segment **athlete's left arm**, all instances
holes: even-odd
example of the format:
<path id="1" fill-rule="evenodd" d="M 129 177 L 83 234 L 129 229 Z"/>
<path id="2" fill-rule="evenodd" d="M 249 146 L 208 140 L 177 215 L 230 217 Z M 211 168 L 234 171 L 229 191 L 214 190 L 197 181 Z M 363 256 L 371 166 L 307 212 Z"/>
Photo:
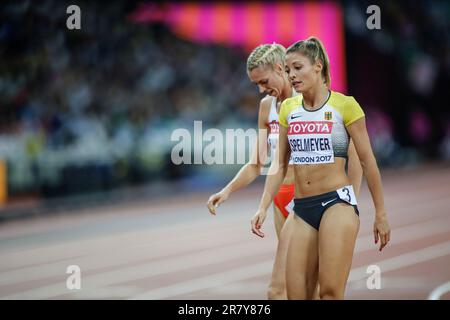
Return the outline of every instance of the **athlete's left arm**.
<path id="1" fill-rule="evenodd" d="M 371 146 L 366 126 L 365 117 L 362 117 L 347 126 L 347 130 L 354 143 L 356 151 L 359 157 L 363 172 L 370 190 L 376 211 L 374 227 L 374 231 L 375 243 L 377 243 L 379 236 L 381 241 L 380 246 L 380 252 L 390 239 L 390 229 L 385 208 L 384 201 L 381 177 Z"/>

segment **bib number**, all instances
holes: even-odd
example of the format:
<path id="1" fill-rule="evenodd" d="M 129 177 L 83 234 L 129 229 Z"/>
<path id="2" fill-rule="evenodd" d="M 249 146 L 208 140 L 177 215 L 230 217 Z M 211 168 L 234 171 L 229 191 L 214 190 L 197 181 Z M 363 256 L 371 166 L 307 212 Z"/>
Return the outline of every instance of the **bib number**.
<path id="1" fill-rule="evenodd" d="M 352 205 L 357 205 L 356 197 L 354 191 L 353 186 L 351 185 L 349 185 L 337 190 L 336 190 L 339 196 L 339 198 L 347 202 Z"/>

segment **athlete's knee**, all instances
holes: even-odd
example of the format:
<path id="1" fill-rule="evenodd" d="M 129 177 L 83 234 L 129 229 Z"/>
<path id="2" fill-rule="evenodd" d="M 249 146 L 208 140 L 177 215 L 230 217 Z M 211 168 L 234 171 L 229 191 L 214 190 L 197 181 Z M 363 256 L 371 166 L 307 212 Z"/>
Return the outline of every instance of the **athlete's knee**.
<path id="1" fill-rule="evenodd" d="M 299 280 L 297 279 L 295 286 L 288 286 L 287 291 L 287 299 L 290 300 L 312 300 L 313 298 L 314 293 L 314 289 L 311 290 L 312 287 L 314 287 L 314 284 L 306 279 Z"/>
<path id="2" fill-rule="evenodd" d="M 267 296 L 268 300 L 286 300 L 287 298 L 286 289 L 284 286 L 280 285 L 270 285 L 267 291 Z"/>
<path id="3" fill-rule="evenodd" d="M 344 299 L 344 290 L 343 290 L 336 285 L 326 284 L 321 284 L 320 287 L 319 292 L 319 296 L 321 300 L 340 300 Z"/>

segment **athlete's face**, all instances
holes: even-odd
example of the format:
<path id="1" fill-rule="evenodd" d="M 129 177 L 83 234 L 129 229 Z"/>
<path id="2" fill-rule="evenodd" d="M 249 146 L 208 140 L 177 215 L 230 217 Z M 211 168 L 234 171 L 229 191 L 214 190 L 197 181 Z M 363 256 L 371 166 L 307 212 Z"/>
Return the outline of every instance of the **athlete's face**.
<path id="1" fill-rule="evenodd" d="M 322 66 L 321 62 L 317 61 L 316 63 L 312 64 L 309 58 L 302 54 L 298 52 L 293 52 L 286 55 L 285 60 L 285 70 L 288 76 L 289 81 L 297 93 L 306 92 L 318 83 L 320 83 Z"/>
<path id="2" fill-rule="evenodd" d="M 271 96 L 280 97 L 283 88 L 284 82 L 283 67 L 277 63 L 272 69 L 270 66 L 260 66 L 251 70 L 248 74 L 250 80 L 258 86 L 260 93 L 265 93 Z"/>

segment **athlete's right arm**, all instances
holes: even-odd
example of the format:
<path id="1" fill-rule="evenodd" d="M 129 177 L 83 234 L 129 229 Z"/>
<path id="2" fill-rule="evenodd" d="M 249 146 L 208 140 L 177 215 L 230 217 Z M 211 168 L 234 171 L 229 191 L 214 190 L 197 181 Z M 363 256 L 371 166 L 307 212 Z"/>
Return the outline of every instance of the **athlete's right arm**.
<path id="1" fill-rule="evenodd" d="M 267 97 L 260 101 L 258 120 L 258 134 L 250 161 L 244 165 L 230 182 L 219 192 L 214 194 L 208 199 L 207 206 L 211 214 L 216 214 L 216 209 L 222 202 L 226 201 L 231 194 L 232 193 L 248 185 L 256 179 L 261 173 L 261 169 L 267 157 L 267 144 L 268 132 L 266 124 L 266 120 L 268 117 L 270 104 L 270 99 Z"/>
<path id="2" fill-rule="evenodd" d="M 359 198 L 359 195 L 362 181 L 363 171 L 361 164 L 352 139 L 350 139 L 348 150 L 348 175 L 350 183 L 353 187 L 356 197 Z"/>
<path id="3" fill-rule="evenodd" d="M 252 228 L 252 232 L 260 237 L 264 237 L 264 233 L 260 230 L 267 215 L 267 209 L 277 193 L 286 175 L 290 157 L 291 150 L 288 144 L 287 133 L 287 128 L 280 124 L 279 129 L 279 139 L 276 153 L 277 157 L 272 161 L 266 180 L 264 190 L 259 207 L 251 222 Z"/>

